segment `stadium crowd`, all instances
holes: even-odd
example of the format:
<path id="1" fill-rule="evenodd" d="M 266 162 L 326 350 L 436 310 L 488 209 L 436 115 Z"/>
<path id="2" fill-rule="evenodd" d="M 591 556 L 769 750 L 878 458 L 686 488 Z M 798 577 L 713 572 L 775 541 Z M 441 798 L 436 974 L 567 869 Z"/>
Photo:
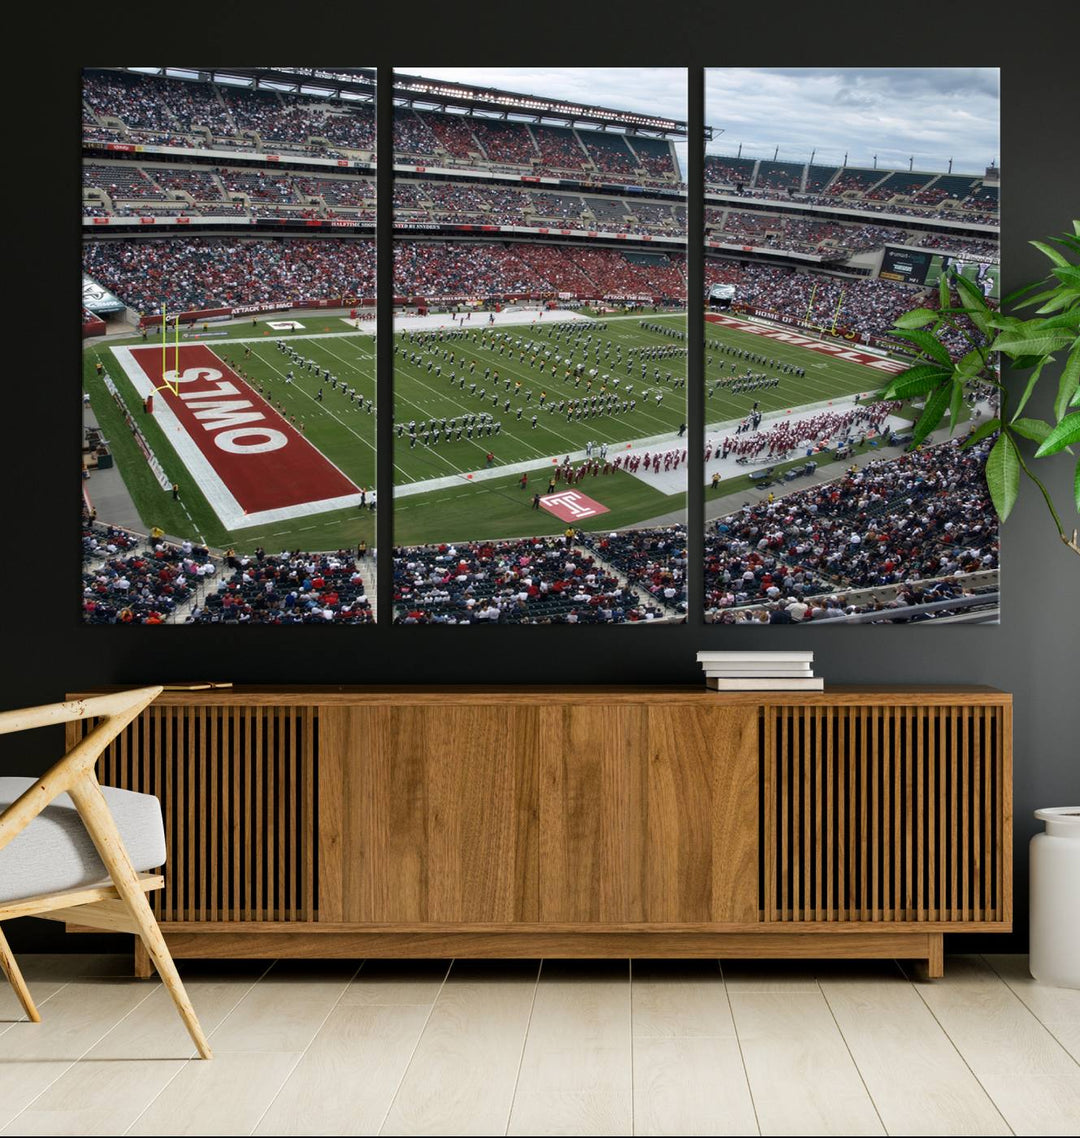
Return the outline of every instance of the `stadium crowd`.
<path id="1" fill-rule="evenodd" d="M 706 288 L 718 283 L 733 284 L 736 290 L 734 304 L 766 314 L 775 314 L 792 323 L 837 330 L 838 334 L 851 336 L 863 343 L 875 343 L 900 315 L 924 302 L 937 303 L 922 290 L 877 278 L 846 278 L 751 262 L 726 259 L 707 259 L 705 268 Z M 946 333 L 943 338 L 952 350 L 962 354 L 971 348 L 963 333 Z M 972 327 L 970 334 L 978 335 Z"/>
<path id="2" fill-rule="evenodd" d="M 850 470 L 843 478 L 771 501 L 763 501 L 721 518 L 712 525 L 706 539 L 705 593 L 707 609 L 720 610 L 785 599 L 791 605 L 809 596 L 853 588 L 897 584 L 998 568 L 998 525 L 985 483 L 984 467 L 989 441 L 963 451 L 959 439 L 894 458 L 878 460 Z"/>
<path id="3" fill-rule="evenodd" d="M 395 623 L 408 624 L 624 623 L 653 620 L 663 616 L 663 608 L 641 604 L 637 594 L 610 571 L 598 565 L 595 558 L 574 544 L 577 539 L 571 530 L 561 538 L 538 537 L 495 541 L 476 541 L 418 547 L 399 547 L 394 549 L 394 587 Z"/>
<path id="4" fill-rule="evenodd" d="M 345 549 L 334 553 L 285 552 L 275 555 L 266 553 L 260 548 L 250 555 L 238 556 L 230 552 L 224 558 L 229 575 L 188 618 L 188 623 L 291 624 L 366 624 L 375 621 L 365 590 L 364 580 L 354 555 Z"/>
<path id="5" fill-rule="evenodd" d="M 375 242 L 363 239 L 305 240 L 298 238 L 258 238 L 247 240 L 206 237 L 135 240 L 88 240 L 83 244 L 84 271 L 135 309 L 147 315 L 159 314 L 163 300 L 170 310 L 210 309 L 235 304 L 270 302 L 289 304 L 301 297 L 311 299 L 373 295 L 375 282 Z"/>
<path id="6" fill-rule="evenodd" d="M 160 540 L 148 540 L 144 550 L 140 551 L 143 540 L 124 530 L 91 522 L 84 508 L 83 532 L 83 620 L 92 624 L 114 624 L 119 623 L 160 624 L 171 620 L 178 605 L 191 599 L 196 583 L 213 577 L 217 568 L 207 549 L 187 541 L 178 547 Z"/>
<path id="7" fill-rule="evenodd" d="M 760 458 L 783 460 L 804 447 L 808 454 L 834 442 L 839 446 L 856 445 L 860 439 L 882 434 L 891 415 L 899 411 L 902 403 L 893 401 L 854 407 L 846 411 L 821 411 L 807 418 L 786 417 L 771 422 L 765 430 L 753 429 L 753 418 L 745 419 L 735 435 L 726 435 L 717 441 L 707 440 L 706 464 L 715 456 L 724 460 L 731 454 L 752 460 Z"/>

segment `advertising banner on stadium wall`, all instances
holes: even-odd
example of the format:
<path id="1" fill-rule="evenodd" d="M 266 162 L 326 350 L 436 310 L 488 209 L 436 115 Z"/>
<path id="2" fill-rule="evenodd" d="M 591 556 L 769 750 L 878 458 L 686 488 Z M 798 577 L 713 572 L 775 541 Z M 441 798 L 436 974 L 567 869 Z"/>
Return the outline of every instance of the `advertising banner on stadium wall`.
<path id="1" fill-rule="evenodd" d="M 93 314 L 107 314 L 124 311 L 127 306 L 111 292 L 87 275 L 83 273 L 82 280 L 82 306 Z"/>

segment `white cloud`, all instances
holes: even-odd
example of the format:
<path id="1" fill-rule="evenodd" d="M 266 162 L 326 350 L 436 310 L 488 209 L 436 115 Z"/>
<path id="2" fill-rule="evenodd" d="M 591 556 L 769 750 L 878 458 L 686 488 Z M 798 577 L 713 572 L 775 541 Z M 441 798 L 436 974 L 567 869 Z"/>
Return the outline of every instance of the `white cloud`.
<path id="1" fill-rule="evenodd" d="M 847 152 L 849 165 L 870 165 L 876 153 L 879 166 L 906 168 L 913 157 L 915 169 L 945 169 L 951 157 L 955 172 L 978 173 L 999 155 L 999 71 L 995 68 L 725 68 L 706 71 L 706 123 L 724 131 L 707 147 L 710 153 L 734 154 L 741 143 L 744 155 L 771 158 L 778 146 L 780 160 L 807 161 L 814 150 L 820 164 L 840 163 Z"/>

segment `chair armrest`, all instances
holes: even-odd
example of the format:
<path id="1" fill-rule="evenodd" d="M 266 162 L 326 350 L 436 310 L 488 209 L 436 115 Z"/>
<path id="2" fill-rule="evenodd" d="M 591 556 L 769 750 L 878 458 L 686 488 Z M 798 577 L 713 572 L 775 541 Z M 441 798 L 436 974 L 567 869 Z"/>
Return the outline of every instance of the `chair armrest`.
<path id="1" fill-rule="evenodd" d="M 105 749 L 133 719 L 162 692 L 162 686 L 153 686 L 94 698 L 0 713 L 0 733 L 22 730 L 44 725 L 101 717 L 102 721 L 56 763 L 0 815 L 0 848 L 4 847 L 40 814 L 50 802 L 84 778 L 93 778 L 95 765 Z"/>

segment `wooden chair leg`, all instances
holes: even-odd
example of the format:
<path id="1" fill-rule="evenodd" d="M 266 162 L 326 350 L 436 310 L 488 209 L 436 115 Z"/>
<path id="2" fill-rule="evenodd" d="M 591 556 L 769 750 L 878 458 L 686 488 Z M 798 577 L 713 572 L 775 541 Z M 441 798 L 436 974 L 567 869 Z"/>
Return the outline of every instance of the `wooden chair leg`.
<path id="1" fill-rule="evenodd" d="M 69 792 L 119 894 L 137 925 L 143 943 L 170 995 L 201 1057 L 205 1059 L 212 1059 L 212 1051 L 202 1030 L 148 901 L 124 847 L 118 830 L 95 778 L 92 773 L 70 788 Z"/>
<path id="2" fill-rule="evenodd" d="M 27 1016 L 33 1022 L 42 1022 L 38 1011 L 4 934 L 0 928 L 0 968 L 11 985 L 20 1001 Z"/>

